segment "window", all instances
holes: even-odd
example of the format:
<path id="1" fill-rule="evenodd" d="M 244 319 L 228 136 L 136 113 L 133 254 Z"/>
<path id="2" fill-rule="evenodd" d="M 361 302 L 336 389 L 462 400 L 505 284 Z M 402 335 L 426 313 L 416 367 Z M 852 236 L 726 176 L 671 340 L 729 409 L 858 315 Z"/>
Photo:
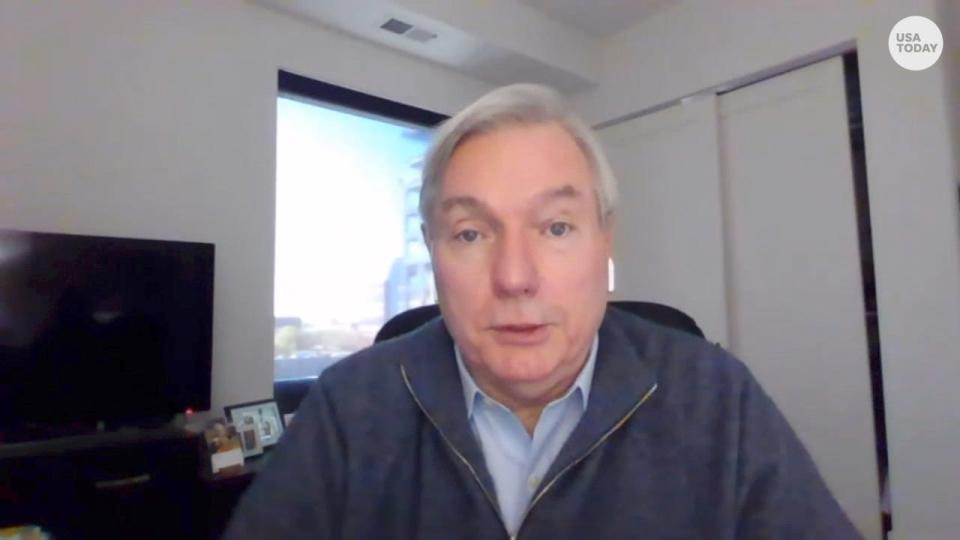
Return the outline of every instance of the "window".
<path id="1" fill-rule="evenodd" d="M 274 302 L 275 332 L 274 375 L 277 380 L 317 376 L 325 367 L 370 344 L 385 321 L 404 310 L 436 301 L 429 258 L 421 236 L 418 210 L 421 163 L 434 127 L 443 116 L 287 73 L 281 72 L 277 111 L 277 165 L 275 283 Z"/>

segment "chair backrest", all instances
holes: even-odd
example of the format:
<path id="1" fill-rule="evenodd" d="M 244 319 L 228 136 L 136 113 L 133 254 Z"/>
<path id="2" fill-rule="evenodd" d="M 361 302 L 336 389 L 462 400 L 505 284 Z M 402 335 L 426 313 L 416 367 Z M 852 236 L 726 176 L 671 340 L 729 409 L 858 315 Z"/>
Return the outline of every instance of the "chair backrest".
<path id="1" fill-rule="evenodd" d="M 298 409 L 299 405 L 310 389 L 316 381 L 316 377 L 304 377 L 295 379 L 282 379 L 274 381 L 274 399 L 277 403 L 279 409 L 282 414 L 293 413 Z"/>
<path id="2" fill-rule="evenodd" d="M 676 308 L 651 302 L 625 301 L 611 301 L 610 305 L 637 315 L 652 322 L 703 337 L 703 333 L 692 318 Z M 375 338 L 375 342 L 383 341 L 412 331 L 441 314 L 437 305 L 428 305 L 411 309 L 394 316 L 380 329 Z M 313 378 L 274 381 L 274 398 L 277 402 L 282 413 L 294 412 L 298 408 L 299 404 L 315 381 Z"/>
<path id="3" fill-rule="evenodd" d="M 693 318 L 680 310 L 666 305 L 652 302 L 630 301 L 610 301 L 609 305 L 634 314 L 655 323 L 676 329 L 704 338 L 704 334 Z"/>
<path id="4" fill-rule="evenodd" d="M 634 314 L 655 323 L 680 330 L 701 337 L 705 336 L 692 317 L 677 309 L 666 305 L 651 302 L 629 301 L 611 301 L 609 305 Z M 375 343 L 388 339 L 410 332 L 434 318 L 440 315 L 439 307 L 434 304 L 411 309 L 396 315 L 386 322 L 375 337 Z"/>
<path id="5" fill-rule="evenodd" d="M 435 304 L 413 308 L 398 314 L 393 317 L 384 324 L 375 337 L 375 343 L 401 335 L 405 334 L 421 326 L 432 319 L 440 315 L 439 307 Z"/>

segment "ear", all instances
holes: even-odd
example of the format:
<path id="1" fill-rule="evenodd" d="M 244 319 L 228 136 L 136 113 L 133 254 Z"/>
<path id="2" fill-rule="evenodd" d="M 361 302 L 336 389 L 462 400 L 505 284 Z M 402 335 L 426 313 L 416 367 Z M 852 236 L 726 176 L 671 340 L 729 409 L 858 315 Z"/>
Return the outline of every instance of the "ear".
<path id="1" fill-rule="evenodd" d="M 601 226 L 601 233 L 604 245 L 604 249 L 608 260 L 608 270 L 607 274 L 608 282 L 608 294 L 612 294 L 615 290 L 615 264 L 613 259 L 615 248 L 615 223 L 614 216 L 611 212 Z"/>
<path id="2" fill-rule="evenodd" d="M 431 260 L 433 259 L 432 248 L 432 244 L 429 230 L 426 223 L 421 223 L 420 227 L 423 240 L 426 247 Z"/>
<path id="3" fill-rule="evenodd" d="M 608 257 L 612 259 L 615 249 L 615 215 L 612 213 L 607 216 L 607 218 L 601 226 L 603 239 Z"/>

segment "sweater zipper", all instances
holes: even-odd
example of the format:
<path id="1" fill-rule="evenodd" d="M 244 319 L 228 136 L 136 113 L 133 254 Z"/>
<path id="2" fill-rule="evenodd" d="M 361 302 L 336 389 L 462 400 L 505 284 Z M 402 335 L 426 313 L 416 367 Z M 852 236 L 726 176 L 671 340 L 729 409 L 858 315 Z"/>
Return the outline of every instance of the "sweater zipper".
<path id="1" fill-rule="evenodd" d="M 499 507 L 496 501 L 484 486 L 475 469 L 470 463 L 457 449 L 449 440 L 429 413 L 419 400 L 411 385 L 405 370 L 401 364 L 401 373 L 408 391 L 411 395 L 415 402 L 436 430 L 441 436 L 445 443 L 456 456 L 467 468 L 475 480 L 494 510 L 500 520 L 505 532 L 509 535 L 509 531 L 507 530 L 504 517 L 501 515 Z M 510 536 L 511 540 L 515 539 L 515 536 Z"/>
<path id="2" fill-rule="evenodd" d="M 401 373 L 408 391 L 420 409 L 438 432 L 445 443 L 467 468 L 494 509 L 510 540 L 517 540 L 527 517 L 533 508 L 545 494 L 558 480 L 563 475 L 587 457 L 602 444 L 615 432 L 626 423 L 629 419 L 654 393 L 658 389 L 658 384 L 654 384 L 644 395 L 618 422 L 580 456 L 561 470 L 537 495 L 529 505 L 522 517 L 516 534 L 510 535 L 496 501 L 484 486 L 474 468 L 470 463 L 456 448 L 449 440 L 417 397 L 411 385 L 403 366 L 401 364 Z"/>
<path id="3" fill-rule="evenodd" d="M 510 536 L 510 540 L 516 540 L 519 536 L 527 517 L 534 507 L 559 479 L 563 475 L 586 458 L 597 448 L 602 444 L 615 432 L 626 423 L 629 419 L 654 393 L 659 385 L 655 383 L 637 403 L 634 407 L 630 410 L 609 430 L 577 459 L 570 463 L 554 476 L 551 480 L 537 495 L 528 506 L 520 521 L 516 534 Z"/>

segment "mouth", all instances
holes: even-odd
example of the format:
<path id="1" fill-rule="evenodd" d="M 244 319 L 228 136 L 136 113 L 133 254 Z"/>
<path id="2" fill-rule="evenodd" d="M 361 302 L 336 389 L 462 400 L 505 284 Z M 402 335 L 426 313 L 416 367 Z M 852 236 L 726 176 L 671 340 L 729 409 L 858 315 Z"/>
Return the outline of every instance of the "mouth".
<path id="1" fill-rule="evenodd" d="M 493 333 L 496 340 L 502 344 L 507 345 L 523 345 L 527 346 L 540 344 L 547 339 L 549 326 L 546 324 L 536 324 L 522 323 L 520 324 L 513 324 L 497 325 L 492 327 Z"/>

